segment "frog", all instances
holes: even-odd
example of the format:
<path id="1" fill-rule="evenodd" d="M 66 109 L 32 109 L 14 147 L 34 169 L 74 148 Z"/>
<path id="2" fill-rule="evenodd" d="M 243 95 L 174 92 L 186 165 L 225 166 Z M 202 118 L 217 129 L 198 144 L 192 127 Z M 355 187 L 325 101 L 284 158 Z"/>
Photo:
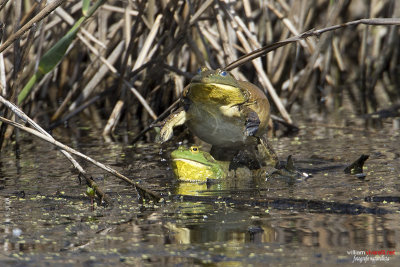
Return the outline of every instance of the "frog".
<path id="1" fill-rule="evenodd" d="M 270 105 L 266 95 L 260 88 L 250 82 L 237 80 L 230 72 L 222 69 L 211 70 L 204 67 L 198 71 L 184 91 L 182 97 L 183 106 L 169 116 L 163 122 L 163 126 L 160 131 L 160 139 L 161 143 L 168 141 L 173 135 L 173 128 L 180 125 L 185 124 L 193 134 L 212 146 L 210 153 L 217 160 L 230 161 L 233 168 L 244 165 L 252 169 L 257 169 L 267 165 L 274 165 L 278 164 L 278 159 L 267 137 L 267 128 L 270 118 Z"/>
<path id="2" fill-rule="evenodd" d="M 223 179 L 227 177 L 229 173 L 229 162 L 215 160 L 212 155 L 205 151 L 200 150 L 199 146 L 192 146 L 189 148 L 180 145 L 177 149 L 171 152 L 171 163 L 174 174 L 177 179 L 181 181 L 190 182 L 209 182 L 210 180 L 214 180 Z"/>
<path id="3" fill-rule="evenodd" d="M 188 182 L 198 184 L 206 183 L 211 184 L 215 184 L 225 180 L 223 179 L 234 179 L 239 177 L 240 179 L 244 180 L 248 177 L 270 178 L 279 176 L 280 177 L 301 177 L 300 173 L 294 167 L 292 156 L 290 154 L 286 162 L 280 162 L 276 167 L 268 168 L 263 168 L 252 170 L 244 166 L 233 170 L 230 167 L 230 161 L 221 161 L 217 160 L 209 153 L 200 149 L 198 146 L 193 145 L 188 148 L 184 146 L 180 146 L 170 154 L 171 160 L 171 164 L 175 178 L 182 182 Z"/>

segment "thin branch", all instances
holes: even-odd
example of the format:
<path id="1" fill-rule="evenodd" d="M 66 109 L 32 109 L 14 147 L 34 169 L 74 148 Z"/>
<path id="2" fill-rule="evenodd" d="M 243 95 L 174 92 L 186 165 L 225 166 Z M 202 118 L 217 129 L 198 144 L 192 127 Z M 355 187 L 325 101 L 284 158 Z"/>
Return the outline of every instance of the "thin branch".
<path id="1" fill-rule="evenodd" d="M 241 57 L 235 61 L 227 65 L 224 69 L 227 70 L 231 70 L 236 68 L 252 60 L 262 56 L 280 47 L 287 45 L 287 44 L 296 42 L 307 38 L 313 36 L 319 37 L 323 33 L 351 26 L 355 26 L 360 24 L 373 25 L 386 25 L 391 26 L 396 25 L 400 25 L 400 19 L 396 18 L 375 18 L 371 19 L 362 19 L 341 24 L 328 27 L 318 30 L 312 29 L 301 34 L 296 36 L 291 37 L 285 40 L 274 43 L 263 47 L 245 55 Z"/>
<path id="2" fill-rule="evenodd" d="M 55 141 L 53 137 L 31 119 L 21 110 L 15 105 L 4 98 L 0 95 L 0 102 L 4 104 L 7 107 L 17 116 L 22 120 L 25 122 L 27 122 L 34 127 L 37 131 L 46 136 L 46 137 Z M 100 198 L 108 203 L 111 203 L 111 201 L 93 180 L 87 177 L 86 172 L 79 164 L 67 151 L 61 150 L 60 150 L 63 155 L 70 161 L 79 172 L 86 180 L 87 183 L 93 188 L 94 188 L 96 193 Z"/>
<path id="3" fill-rule="evenodd" d="M 133 181 L 110 167 L 99 162 L 61 143 L 57 141 L 53 138 L 43 134 L 38 131 L 22 125 L 13 121 L 12 121 L 0 116 L 0 121 L 6 123 L 29 133 L 59 148 L 84 159 L 112 174 L 130 184 L 134 186 L 137 190 L 145 193 L 149 196 L 158 201 L 162 199 L 161 195 L 153 191 L 138 183 Z"/>

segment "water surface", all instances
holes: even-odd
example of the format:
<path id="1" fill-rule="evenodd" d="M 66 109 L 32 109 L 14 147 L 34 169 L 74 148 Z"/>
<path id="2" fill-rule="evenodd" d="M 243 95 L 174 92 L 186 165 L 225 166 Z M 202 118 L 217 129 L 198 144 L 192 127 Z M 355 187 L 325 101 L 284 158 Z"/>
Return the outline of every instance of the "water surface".
<path id="1" fill-rule="evenodd" d="M 400 209 L 399 135 L 386 127 L 380 130 L 363 130 L 334 128 L 303 124 L 297 137 L 287 137 L 271 140 L 281 160 L 292 154 L 299 169 L 313 173 L 309 179 L 245 179 L 214 186 L 179 184 L 174 180 L 168 161 L 168 153 L 174 148 L 162 149 L 156 144 L 138 144 L 132 147 L 117 142 L 110 144 L 89 135 L 73 142 L 61 141 L 135 179 L 145 181 L 165 196 L 165 203 L 139 202 L 137 192 L 125 183 L 87 163 L 81 163 L 114 201 L 113 205 L 105 207 L 95 205 L 93 212 L 89 199 L 85 194 L 86 186 L 80 184 L 77 175 L 63 155 L 47 143 L 24 135 L 21 147 L 21 158 L 16 160 L 11 147 L 2 152 L 0 163 L 0 201 L 1 205 L 0 230 L 0 264 L 22 266 L 32 265 L 89 266 L 108 266 L 112 264 L 142 266 L 151 265 L 168 266 L 205 265 L 241 266 L 245 263 L 257 266 L 273 265 L 336 264 L 350 265 L 355 261 L 383 260 L 392 265 L 399 265 Z M 345 166 L 362 154 L 371 156 L 365 164 L 365 180 L 342 172 Z M 205 199 L 175 197 L 189 192 Z M 365 251 L 385 253 L 378 259 L 371 255 L 366 255 Z"/>

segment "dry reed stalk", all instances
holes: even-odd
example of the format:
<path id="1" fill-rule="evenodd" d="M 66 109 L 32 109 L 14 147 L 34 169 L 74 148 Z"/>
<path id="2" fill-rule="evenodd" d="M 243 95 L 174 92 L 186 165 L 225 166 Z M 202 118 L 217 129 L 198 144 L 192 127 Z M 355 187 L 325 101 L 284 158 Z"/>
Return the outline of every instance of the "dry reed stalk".
<path id="1" fill-rule="evenodd" d="M 134 71 L 139 67 L 144 64 L 144 61 L 146 56 L 150 49 L 151 45 L 153 42 L 157 32 L 158 32 L 160 26 L 161 18 L 162 20 L 162 15 L 158 15 L 146 39 L 140 52 L 134 65 L 132 69 L 132 71 Z"/>
<path id="2" fill-rule="evenodd" d="M 235 51 L 232 46 L 232 41 L 230 41 L 228 33 L 229 31 L 226 24 L 224 23 L 222 15 L 222 11 L 219 11 L 216 15 L 218 31 L 221 38 L 222 43 L 223 47 L 224 48 L 219 51 L 223 51 L 225 53 L 224 58 L 224 65 L 228 64 L 228 62 L 232 62 L 236 59 L 236 55 Z M 233 73 L 234 75 L 236 74 L 237 76 L 237 73 Z"/>
<path id="3" fill-rule="evenodd" d="M 252 61 L 253 64 L 259 75 L 260 82 L 268 91 L 273 100 L 284 119 L 289 123 L 292 123 L 292 121 L 282 102 L 276 92 L 276 91 L 262 67 L 261 60 L 257 59 Z M 235 20 L 230 20 L 232 26 L 235 30 L 238 38 L 246 52 L 251 53 L 254 49 L 251 48 L 249 43 L 241 31 L 239 31 L 237 21 L 241 21 L 236 18 Z M 241 24 L 241 28 L 247 33 L 249 38 L 253 41 L 253 45 L 256 47 L 260 47 L 259 43 L 255 39 L 245 25 Z M 226 14 L 227 13 L 230 12 L 223 7 L 224 8 Z"/>
<path id="4" fill-rule="evenodd" d="M 135 17 L 136 16 L 140 13 L 139 12 L 135 10 L 129 9 L 128 10 L 124 8 L 113 6 L 106 4 L 104 4 L 101 8 L 107 11 L 116 12 L 123 14 L 127 13 L 128 14 L 131 16 Z"/>
<path id="5" fill-rule="evenodd" d="M 124 105 L 124 102 L 120 100 L 119 100 L 115 106 L 114 107 L 113 111 L 110 116 L 109 120 L 107 122 L 106 126 L 105 126 L 103 131 L 102 134 L 106 141 L 110 142 L 111 140 L 111 138 L 110 137 L 113 132 L 114 131 L 119 119 L 120 118 L 122 109 Z"/>
<path id="6" fill-rule="evenodd" d="M 17 39 L 19 38 L 36 23 L 38 22 L 47 16 L 54 10 L 59 6 L 65 2 L 65 0 L 54 0 L 47 5 L 34 17 L 24 25 L 16 32 L 7 39 L 0 47 L 0 53 L 2 52 Z"/>
<path id="7" fill-rule="evenodd" d="M 0 3 L 0 11 L 3 9 L 9 0 L 2 0 Z"/>
<path id="8" fill-rule="evenodd" d="M 278 18 L 281 19 L 284 24 L 289 30 L 293 35 L 299 35 L 299 32 L 294 25 L 294 24 L 291 20 L 287 18 L 272 5 L 273 4 L 268 3 L 267 5 L 269 9 L 271 9 Z M 314 42 L 312 40 L 306 39 L 308 40 L 302 40 L 298 42 L 311 54 L 314 52 L 315 46 Z"/>
<path id="9" fill-rule="evenodd" d="M 3 95 L 7 95 L 7 83 L 5 71 L 4 58 L 2 53 L 0 53 L 0 94 Z"/>
<path id="10" fill-rule="evenodd" d="M 126 85 L 137 98 L 142 104 L 154 120 L 158 119 L 157 118 L 157 116 L 151 108 L 147 103 L 146 101 L 137 90 L 126 81 L 124 80 L 125 85 Z"/>
<path id="11" fill-rule="evenodd" d="M 214 1 L 215 0 L 208 0 L 202 4 L 198 9 L 194 15 L 190 18 L 189 24 L 190 26 L 194 24 L 198 19 L 205 11 Z"/>
<path id="12" fill-rule="evenodd" d="M 302 110 L 332 111 L 342 106 L 344 97 L 351 99 L 353 107 L 345 107 L 354 110 L 365 98 L 364 113 L 389 104 L 386 99 L 400 99 L 400 94 L 394 89 L 400 82 L 397 77 L 398 47 L 398 28 L 377 31 L 372 26 L 363 44 L 359 28 L 345 29 L 359 24 L 382 25 L 398 25 L 398 19 L 382 19 L 356 20 L 371 6 L 370 16 L 397 15 L 400 9 L 396 1 L 380 1 L 375 4 L 365 2 L 327 1 L 277 1 L 273 3 L 264 1 L 189 1 L 133 0 L 128 3 L 110 0 L 84 26 L 78 34 L 79 39 L 65 56 L 64 63 L 57 68 L 50 77 L 36 85 L 29 102 L 24 102 L 24 108 L 34 109 L 44 104 L 57 110 L 52 119 L 68 116 L 78 103 L 100 94 L 111 88 L 115 93 L 95 103 L 95 108 L 104 108 L 103 119 L 107 120 L 119 99 L 127 103 L 123 118 L 129 126 L 134 119 L 139 131 L 147 126 L 176 99 L 193 72 L 203 64 L 214 68 L 227 66 L 239 79 L 258 80 L 269 91 L 275 91 L 272 101 L 279 110 L 289 110 L 293 104 L 302 105 Z M 37 25 L 39 30 L 34 38 L 21 34 L 21 47 L 29 47 L 29 42 L 33 42 L 29 53 L 25 52 L 24 57 L 33 62 L 63 35 L 70 25 L 81 15 L 81 0 L 72 0 L 48 17 L 47 22 Z M 360 45 L 372 44 L 365 60 L 366 77 L 373 79 L 365 81 L 365 97 L 360 97 L 361 88 L 345 86 L 359 79 L 356 73 L 361 73 L 362 59 L 354 56 Z M 5 83 L 10 88 L 19 87 L 16 79 L 9 75 L 15 64 L 11 61 L 11 48 L 3 52 Z M 289 38 L 266 48 L 266 44 L 287 38 L 289 34 L 310 28 L 318 29 L 309 34 L 301 34 L 299 38 Z M 128 40 L 112 65 L 106 59 L 123 39 Z M 29 65 L 21 74 L 20 84 L 26 81 L 34 67 Z M 310 39 L 337 29 L 343 29 L 332 37 L 322 36 L 321 40 Z M 6 18 L 6 36 L 12 37 L 10 29 L 14 26 L 10 18 Z M 29 16 L 35 8 L 29 6 L 28 11 L 22 14 L 23 20 L 29 20 L 23 27 L 30 23 Z M 299 40 L 304 46 L 293 47 L 288 46 L 278 51 L 273 50 Z M 236 57 L 261 47 L 262 48 L 235 62 Z M 3 5 L 3 12 L 14 12 L 14 5 Z M 134 87 L 139 100 L 129 92 Z M 255 60 L 251 66 L 250 61 L 265 54 L 265 58 Z M 82 84 L 90 85 L 91 89 L 83 89 Z M 101 75 L 97 74 L 100 69 L 105 72 Z M 171 70 L 177 74 L 170 75 Z M 303 101 L 307 95 L 309 100 Z"/>
<path id="13" fill-rule="evenodd" d="M 78 33 L 77 35 L 79 39 L 85 43 L 89 43 L 84 36 L 84 35 L 90 40 L 96 44 L 103 48 L 107 48 L 105 44 L 93 36 L 93 34 L 92 34 L 83 28 L 81 30 L 82 33 Z M 55 11 L 56 14 L 71 26 L 73 26 L 74 25 L 76 21 L 74 20 L 72 16 L 71 16 L 63 9 L 59 7 Z"/>
<path id="14" fill-rule="evenodd" d="M 78 104 L 82 101 L 86 100 L 87 98 L 93 91 L 107 73 L 109 69 L 107 66 L 101 66 L 99 70 L 97 72 L 92 78 L 82 91 L 81 96 L 78 100 L 73 102 L 69 107 L 69 111 L 71 111 L 75 109 Z M 115 62 L 121 54 L 123 50 L 125 41 L 123 39 L 115 48 L 107 59 L 107 60 L 110 64 L 114 64 Z"/>

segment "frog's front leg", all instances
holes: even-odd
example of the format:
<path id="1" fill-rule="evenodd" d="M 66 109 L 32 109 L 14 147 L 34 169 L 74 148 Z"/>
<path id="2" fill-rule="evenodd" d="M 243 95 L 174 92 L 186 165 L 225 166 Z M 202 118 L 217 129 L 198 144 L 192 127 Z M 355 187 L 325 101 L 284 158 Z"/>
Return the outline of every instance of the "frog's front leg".
<path id="1" fill-rule="evenodd" d="M 173 128 L 177 126 L 179 126 L 183 124 L 187 121 L 187 114 L 183 108 L 179 108 L 179 109 L 170 115 L 162 122 L 163 126 L 160 132 L 160 142 L 162 143 L 167 141 L 172 138 L 173 134 Z"/>
<path id="2" fill-rule="evenodd" d="M 254 136 L 257 132 L 259 130 L 260 124 L 260 119 L 258 115 L 253 109 L 249 108 L 247 104 L 244 104 L 239 106 L 239 110 L 244 114 L 245 122 L 243 135 L 248 137 L 249 136 Z"/>
<path id="3" fill-rule="evenodd" d="M 248 137 L 247 142 L 244 147 L 241 148 L 232 160 L 231 163 L 235 165 L 243 165 L 253 170 L 258 169 L 263 169 L 266 167 L 275 167 L 280 162 L 274 150 L 268 140 L 265 134 L 260 137 L 254 136 Z"/>

